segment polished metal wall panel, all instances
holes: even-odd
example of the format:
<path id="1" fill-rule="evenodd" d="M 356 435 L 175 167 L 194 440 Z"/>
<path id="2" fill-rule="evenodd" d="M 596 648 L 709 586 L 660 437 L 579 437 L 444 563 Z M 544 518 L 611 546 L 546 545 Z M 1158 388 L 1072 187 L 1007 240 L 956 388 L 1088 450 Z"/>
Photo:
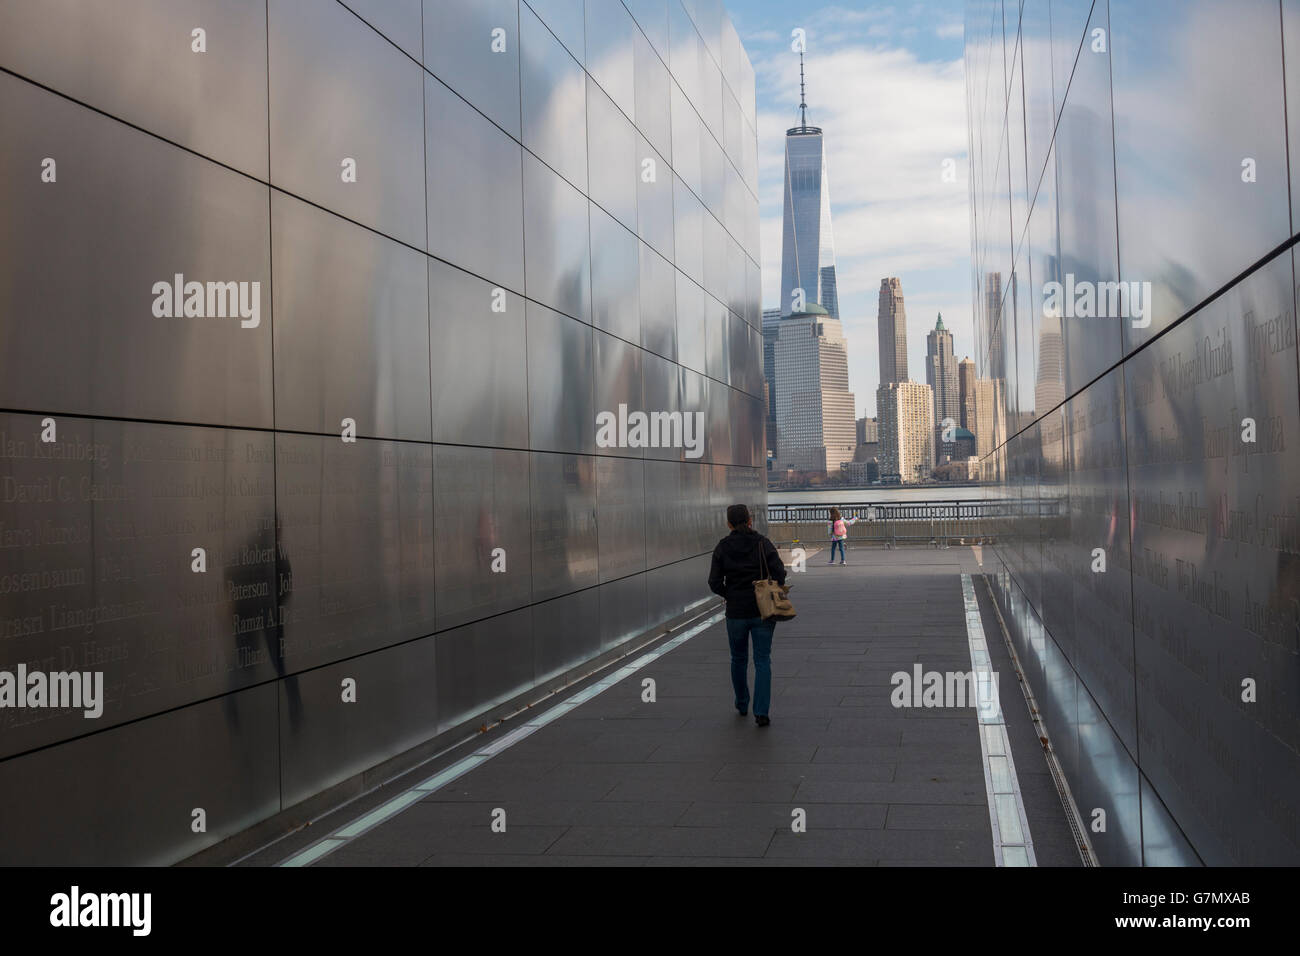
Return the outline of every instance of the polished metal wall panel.
<path id="1" fill-rule="evenodd" d="M 527 607 L 435 635 L 437 694 L 439 705 L 439 731 L 445 731 L 522 692 L 535 684 L 532 622 L 534 610 Z"/>
<path id="2" fill-rule="evenodd" d="M 1050 0 L 1051 16 L 1051 51 L 1053 74 L 1052 80 L 1054 89 L 1060 91 L 1056 97 L 1056 113 L 1059 118 L 1066 98 L 1066 92 L 1079 59 L 1083 53 L 1091 53 L 1091 37 L 1087 35 L 1090 15 L 1096 5 L 1106 9 L 1106 0 L 1096 3 L 1092 0 Z M 1001 115 L 995 107 L 994 114 L 995 118 Z M 992 55 L 996 57 L 998 53 L 995 48 Z"/>
<path id="3" fill-rule="evenodd" d="M 593 203 L 590 207 L 591 245 L 592 318 L 593 325 L 632 343 L 639 343 L 641 338 L 639 282 L 641 244 L 634 233 L 625 228 Z"/>
<path id="4" fill-rule="evenodd" d="M 750 246 L 745 266 L 746 280 L 745 284 L 746 288 L 744 317 L 751 327 L 761 332 L 761 273 L 757 263 L 751 258 L 753 250 L 756 250 L 757 246 Z"/>
<path id="5" fill-rule="evenodd" d="M 584 0 L 529 0 L 528 5 L 546 26 L 560 41 L 572 56 L 580 63 L 584 63 L 585 39 Z"/>
<path id="6" fill-rule="evenodd" d="M 1055 125 L 1052 74 L 1051 25 L 1048 0 L 1025 0 L 1020 10 L 1020 38 L 1025 126 L 1026 160 L 1028 195 L 1031 206 L 1037 191 L 1037 185 L 1043 173 Z"/>
<path id="7" fill-rule="evenodd" d="M 659 461 L 647 459 L 644 464 L 645 472 L 645 539 L 647 568 L 653 568 L 673 562 L 682 556 L 680 516 L 678 512 L 681 501 L 681 473 L 678 461 Z"/>
<path id="8" fill-rule="evenodd" d="M 725 307 L 710 295 L 706 294 L 703 299 L 704 311 L 704 327 L 706 339 L 706 371 L 708 376 L 725 385 L 729 379 L 731 359 L 730 349 L 731 343 L 728 321 L 729 316 Z"/>
<path id="9" fill-rule="evenodd" d="M 276 426 L 287 430 L 337 433 L 343 419 L 352 418 L 358 435 L 426 441 L 431 438 L 428 396 L 430 386 L 427 257 L 412 249 L 274 190 L 271 209 L 275 281 L 273 290 L 276 369 Z"/>
<path id="10" fill-rule="evenodd" d="M 270 86 L 270 167 L 272 184 L 420 249 L 426 238 L 422 196 L 424 185 L 423 74 L 419 66 L 339 4 L 300 0 L 268 0 Z M 351 179 L 346 161 L 355 161 L 355 178 Z"/>
<path id="11" fill-rule="evenodd" d="M 637 133 L 631 122 L 592 79 L 588 76 L 587 103 L 589 122 L 600 134 L 588 137 L 589 197 L 630 230 L 635 231 L 637 224 L 637 185 L 640 167 L 637 155 Z"/>
<path id="12" fill-rule="evenodd" d="M 93 735 L 0 763 L 0 789 L 5 795 L 5 813 L 0 815 L 0 866 L 118 866 L 124 861 L 153 866 L 169 865 L 238 833 L 280 810 L 275 684 L 265 684 Z M 196 807 L 205 810 L 208 831 L 195 834 L 191 828 Z"/>
<path id="13" fill-rule="evenodd" d="M 1129 325 L 1109 293 L 1101 294 L 1120 278 L 1115 211 L 1115 154 L 1111 136 L 1111 66 L 1109 53 L 1094 51 L 1092 40 L 1083 45 L 1060 116 L 1055 142 L 1056 178 L 1060 250 L 1059 271 L 1066 285 L 1064 294 L 1086 283 L 1095 284 L 1097 301 L 1090 307 L 1085 299 L 1066 304 L 1059 321 L 1065 352 L 1065 383 L 1070 393 L 1078 390 L 1117 361 L 1121 353 L 1121 326 Z M 1088 31 L 1107 29 L 1107 4 L 1099 1 L 1093 9 Z M 1054 367 L 1045 370 L 1048 380 L 1056 375 Z M 1034 313 L 1038 322 L 1045 313 L 1040 309 Z M 1050 362 L 1051 353 L 1041 356 Z"/>
<path id="14" fill-rule="evenodd" d="M 626 0 L 625 5 L 666 63 L 668 56 L 668 8 L 670 0 Z"/>
<path id="15" fill-rule="evenodd" d="M 522 149 L 517 142 L 488 121 L 442 84 L 425 76 L 425 132 L 428 251 L 435 256 L 514 291 L 524 291 L 524 240 L 522 186 Z"/>
<path id="16" fill-rule="evenodd" d="M 637 437 L 635 420 L 629 421 L 621 414 L 623 406 L 628 416 L 637 411 L 645 411 L 642 404 L 643 387 L 642 358 L 648 354 L 637 347 L 596 329 L 594 333 L 595 387 L 595 415 L 606 413 L 613 416 L 615 433 L 608 436 L 607 445 L 598 432 L 597 452 L 602 455 L 641 458 L 647 453 L 646 442 L 656 441 L 656 436 L 646 429 L 646 434 Z M 624 428 L 619 427 L 620 420 L 628 422 Z"/>
<path id="17" fill-rule="evenodd" d="M 730 238 L 719 220 L 706 212 L 702 219 L 703 228 L 704 258 L 703 286 L 710 295 L 725 305 L 727 294 L 727 244 Z"/>
<path id="18" fill-rule="evenodd" d="M 1141 709 L 1134 674 L 1134 615 L 1132 575 L 1145 565 L 1143 553 L 1132 548 L 1125 429 L 1126 394 L 1122 372 L 1114 369 L 1070 403 L 1069 437 L 1072 463 L 1069 490 L 1069 539 L 1066 561 L 1071 570 L 1073 620 L 1068 624 L 1061 619 L 1064 607 L 1051 618 L 1058 641 L 1064 642 L 1071 661 L 1130 754 L 1138 754 L 1136 715 Z"/>
<path id="19" fill-rule="evenodd" d="M 589 74 L 627 117 L 635 117 L 636 93 L 634 75 L 634 37 L 640 34 L 633 19 L 621 3 L 604 3 L 592 2 L 586 4 L 586 53 L 584 64 Z"/>
<path id="20" fill-rule="evenodd" d="M 681 178 L 675 176 L 673 192 L 674 226 L 674 262 L 679 271 L 690 277 L 697 285 L 704 286 L 704 223 L 707 213 L 700 202 Z"/>
<path id="21" fill-rule="evenodd" d="M 682 613 L 693 598 L 688 599 L 688 582 L 680 564 L 671 564 L 651 569 L 643 576 L 645 581 L 647 610 L 648 614 L 656 620 L 665 620 Z M 707 582 L 707 570 L 704 577 Z"/>
<path id="22" fill-rule="evenodd" d="M 704 459 L 719 464 L 727 464 L 733 462 L 732 431 L 735 421 L 731 415 L 737 408 L 732 396 L 738 394 L 727 386 L 717 381 L 709 380 L 707 384 L 709 409 L 708 413 L 709 433 Z"/>
<path id="23" fill-rule="evenodd" d="M 513 137 L 521 138 L 520 79 L 519 74 L 519 0 L 423 0 L 424 65 L 442 81 Z M 501 42 L 494 51 L 493 31 L 500 29 Z"/>
<path id="24" fill-rule="evenodd" d="M 420 744 L 437 734 L 438 718 L 437 674 L 434 637 L 427 637 L 316 668 L 279 683 L 280 736 L 282 804 L 288 808 L 333 785 Z M 349 699 L 344 699 L 345 681 L 351 681 Z"/>
<path id="25" fill-rule="evenodd" d="M 275 478 L 278 525 L 276 572 L 281 576 L 279 645 L 283 653 L 283 670 L 294 672 L 430 633 L 435 629 L 433 447 L 422 443 L 367 441 L 343 442 L 339 437 L 282 434 L 275 435 L 276 461 Z"/>
<path id="26" fill-rule="evenodd" d="M 434 449 L 435 572 L 437 628 L 446 628 L 526 605 L 531 598 L 531 562 L 529 456 L 527 452 L 437 445 Z"/>
<path id="27" fill-rule="evenodd" d="M 1025 113 L 1022 76 L 1023 70 L 1022 53 L 1016 41 L 1013 52 L 1014 60 L 1010 76 L 1010 91 L 1008 95 L 1008 171 L 1010 178 L 1010 206 L 1013 255 L 1020 257 L 1028 220 L 1029 198 L 1026 164 L 1026 146 Z"/>
<path id="28" fill-rule="evenodd" d="M 0 61 L 6 68 L 50 88 L 248 174 L 265 180 L 267 172 L 266 10 L 264 0 L 201 0 L 183 5 L 160 0 L 127 0 L 111 4 L 89 4 L 75 0 L 14 0 L 0 7 Z M 202 29 L 205 52 L 195 51 L 194 29 Z"/>
<path id="29" fill-rule="evenodd" d="M 757 466 L 760 462 L 761 454 L 760 447 L 761 443 L 760 434 L 763 427 L 765 408 L 760 400 L 734 389 L 727 389 L 728 410 L 727 414 L 729 450 L 728 460 L 737 465 Z"/>
<path id="30" fill-rule="evenodd" d="M 601 649 L 599 590 L 595 588 L 590 588 L 532 606 L 532 622 L 534 641 L 534 672 L 536 681 L 540 683 L 588 660 L 600 653 Z"/>
<path id="31" fill-rule="evenodd" d="M 633 31 L 634 57 L 635 110 L 632 115 L 638 128 L 648 142 L 666 159 L 671 162 L 670 74 L 656 52 L 650 40 L 640 31 Z"/>
<path id="32" fill-rule="evenodd" d="M 1144 705 L 1139 708 L 1138 737 L 1144 772 L 1207 864 L 1283 863 L 1300 859 L 1300 697 L 1295 692 L 1300 498 L 1285 477 L 1300 472 L 1292 258 L 1284 253 L 1128 360 L 1125 366 L 1129 465 L 1132 495 L 1137 686 Z M 1247 441 L 1247 418 L 1255 421 L 1255 442 Z M 1255 684 L 1255 701 L 1247 700 L 1246 680 Z"/>
<path id="33" fill-rule="evenodd" d="M 1144 866 L 1199 866 L 1202 862 L 1145 777 L 1139 774 L 1142 824 L 1142 857 Z"/>
<path id="34" fill-rule="evenodd" d="M 658 412 L 671 416 L 675 413 L 680 415 L 693 409 L 682 405 L 682 370 L 674 364 L 650 352 L 642 352 L 643 408 L 649 415 Z M 682 448 L 665 445 L 643 449 L 644 458 L 679 461 L 682 455 Z"/>
<path id="35" fill-rule="evenodd" d="M 702 373 L 707 372 L 707 322 L 705 310 L 705 293 L 699 286 L 682 272 L 676 272 L 676 311 L 678 362 L 683 366 Z"/>
<path id="36" fill-rule="evenodd" d="M 746 268 L 748 261 L 742 246 L 735 238 L 728 236 L 726 240 L 726 285 L 724 303 L 731 312 L 748 322 L 745 312 L 746 282 Z"/>
<path id="37" fill-rule="evenodd" d="M 421 60 L 424 50 L 422 31 L 423 10 L 421 0 L 342 0 L 346 6 L 417 61 Z"/>
<path id="38" fill-rule="evenodd" d="M 1112 0 L 1110 8 L 1116 180 L 1118 191 L 1121 275 L 1125 281 L 1152 282 L 1150 325 L 1124 324 L 1126 352 L 1145 342 L 1290 235 L 1282 56 L 1278 3 L 1261 0 L 1225 4 L 1208 0 Z M 1246 181 L 1248 159 L 1254 161 L 1254 181 Z M 1207 51 L 1213 50 L 1213 69 L 1206 69 Z"/>
<path id="39" fill-rule="evenodd" d="M 754 73 L 718 0 L 680 4 L 664 0 L 585 4 L 582 0 L 261 0 L 190 1 L 180 13 L 153 0 L 123 0 L 125 19 L 51 0 L 40 8 L 16 0 L 0 9 L 0 184 L 0 399 L 0 594 L 0 623 L 10 663 L 105 671 L 105 716 L 89 722 L 76 711 L 5 710 L 0 782 L 20 811 L 0 833 L 15 862 L 171 863 L 448 731 L 701 603 L 726 504 L 743 499 L 765 527 Z M 690 432 L 660 448 L 596 446 L 596 412 L 621 409 L 686 416 Z M 42 417 L 56 417 L 58 442 L 39 442 Z M 195 806 L 208 811 L 208 834 L 189 830 Z M 190 50 L 194 26 L 205 28 L 206 52 Z M 55 181 L 39 179 L 47 156 L 58 161 Z M 357 680 L 356 703 L 342 700 L 344 678 Z"/>
<path id="40" fill-rule="evenodd" d="M 639 238 L 650 245 L 662 256 L 671 261 L 674 255 L 674 236 L 673 177 L 667 162 L 641 135 L 637 138 L 637 152 L 639 172 L 637 183 L 638 220 L 637 229 Z"/>
<path id="41" fill-rule="evenodd" d="M 1295 224 L 1300 221 L 1300 172 L 1290 160 L 1291 155 L 1300 157 L 1300 75 L 1294 70 L 1285 71 L 1285 90 L 1288 162 L 1290 192 L 1291 228 L 1294 235 Z M 1290 57 L 1294 64 L 1300 52 L 1300 4 L 1296 0 L 1281 0 L 1282 19 L 1283 59 Z"/>
<path id="42" fill-rule="evenodd" d="M 0 222 L 0 313 L 5 345 L 0 352 L 0 407 L 68 414 L 89 414 L 261 427 L 272 425 L 269 229 L 267 187 L 6 74 L 0 74 L 0 181 L 12 184 L 5 192 L 6 211 Z M 182 296 L 179 317 L 162 317 L 154 312 L 175 314 L 177 274 L 182 282 L 243 283 L 246 319 L 224 284 L 219 295 Z M 56 182 L 39 182 L 44 157 L 57 161 Z M 203 317 L 210 296 L 212 317 Z"/>
<path id="43" fill-rule="evenodd" d="M 701 131 L 699 119 L 680 86 L 672 85 L 670 92 L 673 170 L 697 196 L 701 186 L 701 136 L 706 134 Z M 682 83 L 683 77 L 674 69 L 674 78 Z"/>
<path id="44" fill-rule="evenodd" d="M 599 579 L 599 548 L 597 528 L 597 496 L 595 458 L 588 456 L 534 453 L 530 457 L 532 576 L 532 598 L 535 603 L 598 584 Z"/>
<path id="45" fill-rule="evenodd" d="M 525 332 L 526 303 L 522 296 L 503 291 L 499 296 L 491 284 L 431 258 L 428 263 L 433 439 L 440 442 L 522 448 L 528 445 L 527 342 Z M 494 311 L 493 302 L 500 302 L 503 311 Z"/>
<path id="46" fill-rule="evenodd" d="M 1089 838 L 1100 863 L 1104 866 L 1141 866 L 1141 811 L 1139 803 L 1138 769 L 1097 704 L 1081 681 L 1078 694 L 1078 767 L 1071 784 L 1073 796 L 1085 819 L 1097 819 L 1095 809 L 1105 810 L 1106 828 L 1104 832 L 1090 831 Z"/>
<path id="47" fill-rule="evenodd" d="M 1035 694 L 1050 736 L 1051 745 L 1068 779 L 1072 781 L 1078 778 L 1079 764 L 1079 709 L 1078 705 L 1079 679 L 1059 644 L 1049 636 L 1044 642 L 1044 659 L 1042 663 L 1042 677 L 1035 687 Z M 1036 689 L 1039 685 L 1045 689 L 1040 697 Z"/>
<path id="48" fill-rule="evenodd" d="M 596 449 L 596 421 L 594 403 L 593 331 L 591 327 L 529 301 L 526 305 L 530 441 L 531 449 L 593 453 Z"/>
<path id="49" fill-rule="evenodd" d="M 525 291 L 530 298 L 584 321 L 590 321 L 591 292 L 588 200 L 529 152 L 524 154 L 524 234 L 527 253 L 525 261 Z"/>
<path id="50" fill-rule="evenodd" d="M 646 349 L 673 361 L 677 360 L 676 291 L 676 273 L 671 264 L 645 243 L 640 243 L 639 250 L 640 345 Z"/>
<path id="51" fill-rule="evenodd" d="M 710 405 L 709 380 L 703 375 L 684 367 L 679 367 L 678 371 L 681 391 L 681 402 L 684 428 L 686 416 L 697 413 L 702 414 L 704 451 L 689 460 L 697 462 L 710 460 L 710 444 L 714 420 Z M 685 440 L 681 453 L 676 456 L 680 459 L 688 458 Z M 699 436 L 698 426 L 692 435 Z M 698 449 L 699 443 L 698 436 L 694 442 Z"/>
<path id="52" fill-rule="evenodd" d="M 587 161 L 586 76 L 581 66 L 525 5 L 520 6 L 520 32 L 523 145 L 584 193 L 588 189 Z"/>
<path id="53" fill-rule="evenodd" d="M 597 590 L 599 598 L 601 649 L 608 649 L 640 635 L 653 623 L 647 608 L 647 594 L 646 575 L 637 574 L 633 576 L 601 584 Z"/>
<path id="54" fill-rule="evenodd" d="M 599 552 L 599 579 L 602 583 L 643 571 L 646 566 L 646 513 L 644 465 L 638 460 L 603 457 L 594 458 L 597 495 L 597 525 Z"/>
<path id="55" fill-rule="evenodd" d="M 679 514 L 682 521 L 678 554 L 683 558 L 698 554 L 710 548 L 715 539 L 719 511 L 713 505 L 713 487 L 720 483 L 725 472 L 724 466 L 685 461 L 680 463 L 681 475 L 680 487 L 682 496 Z"/>
<path id="56" fill-rule="evenodd" d="M 271 679 L 280 665 L 269 659 L 277 650 L 266 622 L 275 607 L 274 463 L 271 436 L 265 433 L 65 417 L 54 418 L 57 442 L 42 442 L 43 418 L 13 414 L 0 416 L 0 502 L 0 586 L 3 590 L 3 671 L 24 662 L 31 671 L 103 672 L 101 716 L 85 717 L 86 708 L 0 709 L 0 758 Z"/>

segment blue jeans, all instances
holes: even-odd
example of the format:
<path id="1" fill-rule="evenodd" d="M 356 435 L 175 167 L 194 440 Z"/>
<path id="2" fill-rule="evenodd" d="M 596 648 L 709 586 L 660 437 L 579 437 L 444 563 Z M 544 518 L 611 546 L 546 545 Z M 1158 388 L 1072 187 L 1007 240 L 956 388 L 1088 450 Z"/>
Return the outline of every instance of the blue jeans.
<path id="1" fill-rule="evenodd" d="M 835 558 L 835 553 L 838 546 L 841 562 L 845 561 L 845 540 L 832 540 L 831 548 L 830 563 L 834 564 Z"/>
<path id="2" fill-rule="evenodd" d="M 769 711 L 771 678 L 770 657 L 775 621 L 756 617 L 747 619 L 727 619 L 726 623 L 731 655 L 731 675 L 737 709 L 747 709 L 750 702 L 748 682 L 748 642 L 752 635 L 755 677 L 753 701 L 754 716 L 767 716 Z"/>

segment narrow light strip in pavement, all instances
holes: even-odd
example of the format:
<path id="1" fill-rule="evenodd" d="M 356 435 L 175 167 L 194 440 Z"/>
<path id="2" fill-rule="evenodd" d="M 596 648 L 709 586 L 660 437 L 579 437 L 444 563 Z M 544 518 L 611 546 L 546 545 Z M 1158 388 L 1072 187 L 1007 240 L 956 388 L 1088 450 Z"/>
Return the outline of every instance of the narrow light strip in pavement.
<path id="1" fill-rule="evenodd" d="M 999 698 L 997 676 L 992 667 L 971 576 L 963 572 L 961 580 L 970 654 L 975 682 L 976 702 L 982 759 L 993 840 L 994 857 L 996 866 L 1037 866 L 1036 859 Z"/>
<path id="2" fill-rule="evenodd" d="M 724 618 L 724 611 L 719 611 L 597 682 L 531 718 L 524 724 L 487 744 L 426 780 L 411 787 L 355 820 L 278 864 L 284 867 L 300 867 L 312 864 L 394 816 L 398 813 L 512 746 L 554 720 L 596 696 L 633 673 L 706 630 Z"/>

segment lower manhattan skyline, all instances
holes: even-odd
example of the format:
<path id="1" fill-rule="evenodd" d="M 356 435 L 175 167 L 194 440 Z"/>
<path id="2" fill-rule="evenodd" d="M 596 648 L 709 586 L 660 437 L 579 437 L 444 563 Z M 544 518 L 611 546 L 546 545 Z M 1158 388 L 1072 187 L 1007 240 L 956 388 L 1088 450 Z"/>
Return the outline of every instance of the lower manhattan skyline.
<path id="1" fill-rule="evenodd" d="M 780 302 L 785 130 L 800 124 L 799 56 L 791 51 L 791 29 L 805 30 L 807 124 L 823 129 L 834 239 L 839 314 L 847 340 L 850 384 L 857 397 L 856 416 L 874 416 L 879 373 L 876 320 L 879 285 L 884 277 L 900 277 L 908 309 L 908 364 L 912 380 L 924 382 L 926 336 L 942 311 L 958 359 L 975 353 L 970 299 L 967 143 L 964 104 L 962 8 L 956 3 L 932 2 L 900 7 L 869 6 L 847 10 L 832 4 L 809 4 L 794 17 L 778 3 L 760 2 L 728 5 L 738 32 L 754 64 L 757 99 L 763 307 L 789 306 Z M 898 95 L 878 96 L 880 89 L 896 90 Z"/>

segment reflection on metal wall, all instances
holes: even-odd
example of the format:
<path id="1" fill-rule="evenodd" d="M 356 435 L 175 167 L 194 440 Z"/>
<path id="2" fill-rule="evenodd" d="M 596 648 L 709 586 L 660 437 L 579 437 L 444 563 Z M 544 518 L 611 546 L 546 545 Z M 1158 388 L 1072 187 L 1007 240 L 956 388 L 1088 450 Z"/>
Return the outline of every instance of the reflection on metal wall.
<path id="1" fill-rule="evenodd" d="M 1000 380 L 1008 434 L 982 464 L 1001 514 L 993 584 L 1097 854 L 1107 864 L 1295 864 L 1300 862 L 1300 557 L 1300 389 L 1297 381 L 1295 268 L 1288 211 L 1296 193 L 1295 150 L 1287 160 L 1287 130 L 1296 131 L 1300 89 L 1284 99 L 1283 58 L 1300 54 L 1300 5 L 1287 0 L 1094 0 L 1027 0 L 1020 8 L 994 0 L 968 0 L 965 56 L 972 167 L 973 273 L 981 378 Z"/>
<path id="2" fill-rule="evenodd" d="M 0 708 L 0 863 L 157 863 L 178 860 L 483 713 L 681 613 L 706 596 L 707 557 L 734 499 L 764 514 L 754 73 L 721 4 L 637 3 L 531 4 L 517 0 L 427 0 L 400 4 L 306 0 L 128 0 L 109 6 L 72 0 L 18 0 L 0 5 L 0 605 L 0 672 L 103 672 L 102 715 L 45 706 Z M 599 413 L 674 415 L 701 444 L 596 440 Z M 356 681 L 356 703 L 341 702 L 346 679 Z M 206 831 L 193 832 L 194 809 L 206 811 Z"/>

